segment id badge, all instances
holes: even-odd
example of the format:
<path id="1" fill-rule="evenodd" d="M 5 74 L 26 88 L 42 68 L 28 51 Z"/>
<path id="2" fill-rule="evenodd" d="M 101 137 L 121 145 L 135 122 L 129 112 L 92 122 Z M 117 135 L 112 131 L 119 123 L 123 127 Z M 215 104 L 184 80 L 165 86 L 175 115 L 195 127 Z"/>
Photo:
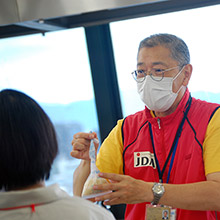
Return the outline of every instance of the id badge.
<path id="1" fill-rule="evenodd" d="M 147 204 L 146 207 L 146 215 L 145 220 L 164 220 L 162 219 L 171 220 L 176 220 L 176 209 L 174 209 L 169 206 L 157 205 L 153 205 Z"/>

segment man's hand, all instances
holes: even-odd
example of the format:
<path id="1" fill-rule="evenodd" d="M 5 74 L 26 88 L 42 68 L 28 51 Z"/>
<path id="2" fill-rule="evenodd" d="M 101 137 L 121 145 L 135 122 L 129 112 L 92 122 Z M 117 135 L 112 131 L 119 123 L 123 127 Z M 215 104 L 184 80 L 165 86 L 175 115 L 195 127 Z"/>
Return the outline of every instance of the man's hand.
<path id="1" fill-rule="evenodd" d="M 77 158 L 77 159 L 90 160 L 89 155 L 89 153 L 90 143 L 92 139 L 97 138 L 97 134 L 95 132 L 91 133 L 87 133 L 79 132 L 80 133 L 76 133 L 73 137 L 72 144 L 73 147 L 71 152 L 70 153 L 71 156 Z M 98 143 L 94 142 L 95 147 L 97 152 L 98 147 Z"/>
<path id="2" fill-rule="evenodd" d="M 215 172 L 217 173 L 208 174 L 206 181 L 184 184 L 164 184 L 165 192 L 160 201 L 161 204 L 171 206 L 177 208 L 191 210 L 199 210 L 203 211 L 208 210 L 220 211 L 220 202 L 219 204 L 220 192 L 219 190 L 220 186 L 220 172 Z M 97 185 L 93 187 L 96 189 L 113 191 L 110 193 L 102 196 L 96 197 L 96 201 L 105 201 L 104 204 L 107 205 L 122 204 L 120 203 L 130 204 L 146 202 L 150 202 L 153 201 L 153 196 L 152 189 L 153 183 L 147 182 L 140 180 L 135 179 L 129 176 L 109 173 L 100 173 L 100 177 L 106 178 L 110 180 L 110 184 Z"/>
<path id="3" fill-rule="evenodd" d="M 102 196 L 96 197 L 96 201 L 105 201 L 104 204 L 107 205 L 112 205 L 125 203 L 128 204 L 140 203 L 150 201 L 154 200 L 153 199 L 153 194 L 151 189 L 153 185 L 153 183 L 148 183 L 141 180 L 138 180 L 126 175 L 122 175 L 109 173 L 100 173 L 99 176 L 107 179 L 111 182 L 108 184 L 95 185 L 93 189 L 97 189 L 107 191 L 109 190 L 113 192 Z"/>
<path id="4" fill-rule="evenodd" d="M 96 132 L 91 133 L 87 133 L 79 132 L 80 133 L 76 133 L 73 137 L 72 144 L 72 150 L 70 153 L 71 156 L 81 160 L 81 161 L 80 165 L 76 168 L 73 177 L 73 191 L 74 195 L 79 196 L 81 196 L 84 184 L 90 172 L 90 161 L 89 152 L 91 140 L 95 138 L 97 141 L 94 141 L 95 148 L 97 154 L 98 145 L 99 145 Z"/>

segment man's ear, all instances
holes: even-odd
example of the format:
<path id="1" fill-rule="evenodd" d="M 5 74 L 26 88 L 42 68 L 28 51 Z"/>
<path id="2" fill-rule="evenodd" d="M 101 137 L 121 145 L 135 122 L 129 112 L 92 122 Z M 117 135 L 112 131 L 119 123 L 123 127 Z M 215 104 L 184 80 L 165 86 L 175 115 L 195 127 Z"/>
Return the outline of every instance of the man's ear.
<path id="1" fill-rule="evenodd" d="M 183 83 L 184 86 L 187 86 L 191 77 L 192 73 L 192 70 L 193 68 L 191 64 L 187 64 L 184 68 L 183 70 L 184 74 Z"/>

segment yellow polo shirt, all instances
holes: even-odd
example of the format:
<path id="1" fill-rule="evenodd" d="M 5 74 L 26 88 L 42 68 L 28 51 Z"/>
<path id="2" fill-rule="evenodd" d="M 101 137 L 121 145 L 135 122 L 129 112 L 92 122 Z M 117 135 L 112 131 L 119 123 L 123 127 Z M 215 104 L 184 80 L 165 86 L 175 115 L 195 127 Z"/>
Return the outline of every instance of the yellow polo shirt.
<path id="1" fill-rule="evenodd" d="M 112 173 L 123 174 L 123 150 L 122 135 L 121 130 L 123 119 L 118 120 L 117 124 L 110 133 L 103 143 L 99 151 L 97 158 L 96 164 L 100 171 L 103 172 Z M 208 125 L 203 146 L 203 157 L 205 168 L 205 175 L 216 172 L 220 172 L 220 108 L 215 113 Z"/>

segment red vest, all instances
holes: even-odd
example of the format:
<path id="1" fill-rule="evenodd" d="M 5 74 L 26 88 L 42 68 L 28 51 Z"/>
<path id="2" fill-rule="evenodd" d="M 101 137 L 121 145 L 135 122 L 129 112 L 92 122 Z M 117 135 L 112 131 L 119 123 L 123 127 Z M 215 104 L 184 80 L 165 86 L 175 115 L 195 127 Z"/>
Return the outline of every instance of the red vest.
<path id="1" fill-rule="evenodd" d="M 168 116 L 159 118 L 158 117 L 152 118 L 150 112 L 147 108 L 133 115 L 128 116 L 124 121 L 122 127 L 122 134 L 124 147 L 123 152 L 124 170 L 124 174 L 129 175 L 137 179 L 141 179 L 148 182 L 159 182 L 159 176 L 156 163 L 156 158 L 159 164 L 160 170 L 162 170 L 174 141 L 178 129 L 184 117 L 184 112 L 186 112 L 188 107 L 188 113 L 184 120 L 179 139 L 176 143 L 176 148 L 171 155 L 166 167 L 162 178 L 164 183 L 166 183 L 168 178 L 168 183 L 172 184 L 177 184 L 192 183 L 206 180 L 204 169 L 203 156 L 203 151 L 202 147 L 207 127 L 210 120 L 219 105 L 210 103 L 192 98 L 190 96 L 188 89 L 178 106 L 175 112 Z M 177 209 L 177 220 L 208 220 L 215 219 L 215 212 L 205 211 L 194 211 Z M 126 210 L 125 216 L 126 220 L 145 220 L 145 213 L 146 203 L 139 204 L 128 204 Z M 149 126 L 151 128 L 152 134 L 152 138 L 151 138 Z M 157 154 L 155 158 L 154 152 Z"/>

